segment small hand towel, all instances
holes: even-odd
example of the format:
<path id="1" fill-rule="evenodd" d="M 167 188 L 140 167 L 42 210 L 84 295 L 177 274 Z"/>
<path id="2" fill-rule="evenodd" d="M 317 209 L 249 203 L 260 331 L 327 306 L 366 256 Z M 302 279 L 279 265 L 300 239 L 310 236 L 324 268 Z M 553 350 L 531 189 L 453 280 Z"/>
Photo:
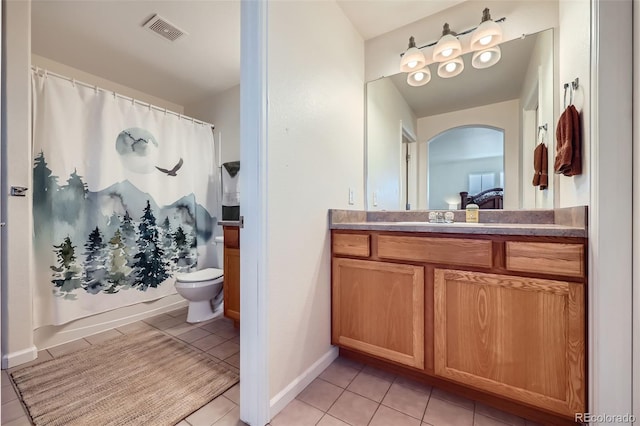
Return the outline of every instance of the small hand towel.
<path id="1" fill-rule="evenodd" d="M 547 189 L 548 185 L 548 150 L 545 144 L 542 143 L 537 145 L 534 151 L 534 169 L 533 186 L 539 186 L 541 190 Z"/>
<path id="2" fill-rule="evenodd" d="M 556 156 L 554 164 L 554 169 L 556 173 L 571 176 L 581 174 L 581 132 L 580 117 L 578 112 L 574 105 L 569 105 L 561 115 L 558 124 L 556 132 L 557 145 L 556 146 Z"/>

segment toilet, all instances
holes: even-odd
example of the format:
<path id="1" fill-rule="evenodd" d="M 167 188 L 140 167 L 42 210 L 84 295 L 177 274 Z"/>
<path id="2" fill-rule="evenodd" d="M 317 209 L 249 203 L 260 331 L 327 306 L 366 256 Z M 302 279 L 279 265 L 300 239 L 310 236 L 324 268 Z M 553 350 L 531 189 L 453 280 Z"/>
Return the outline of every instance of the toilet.
<path id="1" fill-rule="evenodd" d="M 176 280 L 175 287 L 177 291 L 181 296 L 189 301 L 187 318 L 187 322 L 192 323 L 196 323 L 209 320 L 221 315 L 223 311 L 222 305 L 224 276 L 222 269 L 212 268 L 208 268 L 188 273 L 182 273 L 176 274 Z"/>

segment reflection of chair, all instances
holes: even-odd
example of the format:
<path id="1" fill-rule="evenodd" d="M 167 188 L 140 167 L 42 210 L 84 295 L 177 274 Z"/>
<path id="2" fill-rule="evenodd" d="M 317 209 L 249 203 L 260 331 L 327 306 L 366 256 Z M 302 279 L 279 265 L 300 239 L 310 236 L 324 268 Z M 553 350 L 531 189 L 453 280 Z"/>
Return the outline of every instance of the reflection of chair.
<path id="1" fill-rule="evenodd" d="M 503 209 L 503 188 L 491 188 L 493 189 L 486 190 L 474 195 L 469 195 L 468 192 L 460 192 L 461 200 L 461 209 L 465 209 L 468 204 L 477 204 L 480 209 Z"/>

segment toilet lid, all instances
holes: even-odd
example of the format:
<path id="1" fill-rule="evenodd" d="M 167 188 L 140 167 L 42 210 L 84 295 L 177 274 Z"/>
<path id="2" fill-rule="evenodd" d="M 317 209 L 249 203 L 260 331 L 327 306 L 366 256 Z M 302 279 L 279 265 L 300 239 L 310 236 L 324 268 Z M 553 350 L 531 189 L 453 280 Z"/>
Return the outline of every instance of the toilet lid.
<path id="1" fill-rule="evenodd" d="M 180 273 L 176 274 L 176 280 L 180 282 L 199 282 L 216 279 L 223 276 L 223 270 L 215 268 L 208 268 L 188 273 Z"/>

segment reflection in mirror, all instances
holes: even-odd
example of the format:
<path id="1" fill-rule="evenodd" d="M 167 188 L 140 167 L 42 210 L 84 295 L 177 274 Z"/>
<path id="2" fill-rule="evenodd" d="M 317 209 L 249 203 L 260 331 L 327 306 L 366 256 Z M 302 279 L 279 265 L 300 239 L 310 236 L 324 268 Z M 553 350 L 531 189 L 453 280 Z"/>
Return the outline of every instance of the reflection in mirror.
<path id="1" fill-rule="evenodd" d="M 462 202 L 460 192 L 475 194 L 495 188 L 502 188 L 504 179 L 504 130 L 481 126 L 457 127 L 446 131 L 428 141 L 428 204 L 430 209 L 457 209 Z"/>
<path id="2" fill-rule="evenodd" d="M 549 152 L 554 152 L 553 139 L 554 76 L 553 53 L 553 29 L 503 43 L 501 60 L 493 66 L 485 69 L 476 69 L 471 66 L 471 54 L 463 55 L 465 70 L 454 78 L 440 78 L 432 68 L 432 78 L 428 84 L 418 87 L 408 86 L 406 73 L 401 73 L 367 83 L 367 208 L 372 210 L 425 209 L 447 209 L 460 208 L 460 191 L 474 195 L 476 178 L 469 179 L 469 175 L 493 173 L 494 187 L 504 187 L 503 207 L 507 209 L 553 207 L 553 183 L 551 178 L 548 189 L 542 191 L 532 185 L 533 169 L 533 151 L 538 143 L 546 143 Z M 483 130 L 498 129 L 502 137 L 502 160 L 494 159 L 494 163 L 503 163 L 502 171 L 487 168 L 481 161 L 474 170 L 462 167 L 469 153 L 463 149 L 450 148 L 448 171 L 457 175 L 441 176 L 431 173 L 432 158 L 443 154 L 437 150 L 434 141 L 445 139 L 448 130 L 459 129 L 464 135 L 473 127 Z M 488 144 L 486 152 L 480 154 L 483 136 L 469 138 L 465 146 L 473 148 L 476 158 L 498 157 L 493 145 Z M 403 134 L 412 136 L 416 142 L 403 146 Z M 547 123 L 547 130 L 539 133 L 537 128 Z"/>

